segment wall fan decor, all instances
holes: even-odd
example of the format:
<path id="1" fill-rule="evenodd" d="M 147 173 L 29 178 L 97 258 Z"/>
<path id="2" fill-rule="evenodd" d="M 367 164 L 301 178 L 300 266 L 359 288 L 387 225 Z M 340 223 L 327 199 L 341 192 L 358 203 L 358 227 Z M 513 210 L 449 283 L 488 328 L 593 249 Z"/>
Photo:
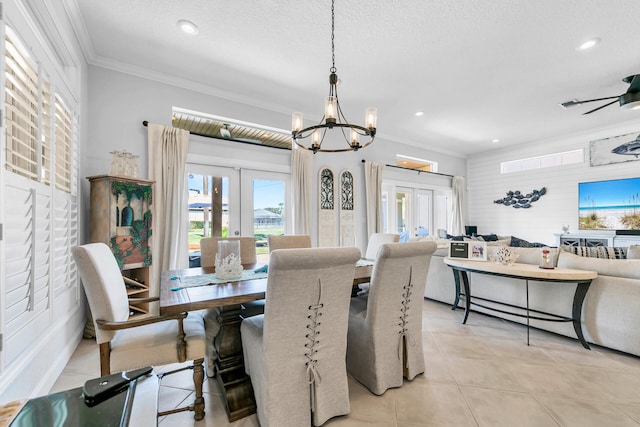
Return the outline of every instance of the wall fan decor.
<path id="1" fill-rule="evenodd" d="M 543 187 L 539 190 L 534 190 L 527 194 L 523 194 L 519 191 L 508 191 L 505 198 L 494 200 L 494 204 L 501 204 L 505 206 L 510 206 L 514 208 L 530 208 L 534 202 L 536 202 L 542 196 L 546 193 L 546 187 Z"/>
<path id="2" fill-rule="evenodd" d="M 596 166 L 624 162 L 640 160 L 640 135 L 633 133 L 592 141 L 590 143 L 590 166 Z"/>

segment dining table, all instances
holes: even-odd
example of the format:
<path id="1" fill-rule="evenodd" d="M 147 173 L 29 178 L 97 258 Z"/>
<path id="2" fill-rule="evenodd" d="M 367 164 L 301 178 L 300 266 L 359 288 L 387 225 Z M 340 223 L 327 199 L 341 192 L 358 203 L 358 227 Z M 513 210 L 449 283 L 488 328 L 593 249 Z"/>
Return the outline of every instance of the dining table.
<path id="1" fill-rule="evenodd" d="M 217 351 L 214 374 L 222 394 L 229 422 L 233 422 L 256 412 L 256 405 L 250 379 L 245 372 L 240 331 L 240 325 L 246 304 L 265 299 L 267 284 L 267 268 L 259 264 L 244 264 L 243 277 L 239 279 L 223 280 L 215 278 L 215 267 L 197 267 L 178 270 L 166 270 L 161 273 L 159 310 L 161 315 L 188 312 L 209 309 L 216 309 L 221 328 L 215 339 L 215 347 Z M 373 261 L 361 260 L 355 265 L 352 296 L 357 295 L 360 284 L 369 282 L 373 268 Z"/>

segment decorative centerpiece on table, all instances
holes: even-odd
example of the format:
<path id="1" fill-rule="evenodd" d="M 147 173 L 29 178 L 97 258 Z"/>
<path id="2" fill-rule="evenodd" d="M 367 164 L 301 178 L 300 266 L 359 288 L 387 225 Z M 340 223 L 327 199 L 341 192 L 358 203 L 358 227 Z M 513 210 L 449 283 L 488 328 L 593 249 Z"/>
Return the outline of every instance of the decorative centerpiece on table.
<path id="1" fill-rule="evenodd" d="M 493 257 L 493 261 L 497 263 L 509 266 L 513 265 L 519 256 L 519 254 L 505 246 L 501 246 L 496 252 Z"/>
<path id="2" fill-rule="evenodd" d="M 240 242 L 237 240 L 222 240 L 218 242 L 218 249 L 215 260 L 216 278 L 221 279 L 234 279 L 242 277 L 243 268 L 240 255 Z"/>

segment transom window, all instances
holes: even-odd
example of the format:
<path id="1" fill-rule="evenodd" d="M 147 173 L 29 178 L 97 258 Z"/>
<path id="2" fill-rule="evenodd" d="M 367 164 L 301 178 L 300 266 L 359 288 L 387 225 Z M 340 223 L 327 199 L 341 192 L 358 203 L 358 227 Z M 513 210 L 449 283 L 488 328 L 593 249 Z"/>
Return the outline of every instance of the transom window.
<path id="1" fill-rule="evenodd" d="M 438 166 L 437 162 L 427 160 L 398 154 L 396 157 L 396 165 L 400 167 L 408 168 L 412 169 L 419 170 L 426 172 L 437 172 Z"/>
<path id="2" fill-rule="evenodd" d="M 545 168 L 580 163 L 584 163 L 584 156 L 583 149 L 578 149 L 578 150 L 556 153 L 540 156 L 504 162 L 501 163 L 501 174 L 504 174 Z"/>

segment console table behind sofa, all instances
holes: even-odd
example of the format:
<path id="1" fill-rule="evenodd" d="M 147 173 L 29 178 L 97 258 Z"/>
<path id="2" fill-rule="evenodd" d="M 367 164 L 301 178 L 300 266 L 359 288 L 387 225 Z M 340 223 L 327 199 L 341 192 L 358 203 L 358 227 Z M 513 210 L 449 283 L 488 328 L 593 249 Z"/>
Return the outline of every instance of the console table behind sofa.
<path id="1" fill-rule="evenodd" d="M 582 329 L 587 342 L 640 356 L 640 311 L 637 307 L 640 303 L 640 259 L 602 259 L 581 257 L 560 250 L 556 266 L 574 269 L 596 271 L 598 276 L 592 283 L 584 301 L 582 313 Z M 475 295 L 521 306 L 526 306 L 523 281 L 504 277 L 494 277 L 481 274 L 469 273 Z M 529 281 L 529 304 L 531 308 L 554 313 L 570 317 L 575 286 L 550 287 L 547 283 Z M 443 261 L 449 251 L 440 248 L 432 257 L 425 290 L 425 297 L 453 305 L 455 298 L 455 284 L 451 270 Z M 532 319 L 530 323 L 532 327 L 550 331 L 576 339 L 575 331 L 570 323 L 543 322 Z M 517 261 L 521 263 L 538 264 L 540 257 L 540 248 L 509 248 L 517 251 L 520 255 Z M 523 324 L 527 321 L 517 317 L 478 308 L 474 310 Z M 496 249 L 489 248 L 489 255 Z"/>

